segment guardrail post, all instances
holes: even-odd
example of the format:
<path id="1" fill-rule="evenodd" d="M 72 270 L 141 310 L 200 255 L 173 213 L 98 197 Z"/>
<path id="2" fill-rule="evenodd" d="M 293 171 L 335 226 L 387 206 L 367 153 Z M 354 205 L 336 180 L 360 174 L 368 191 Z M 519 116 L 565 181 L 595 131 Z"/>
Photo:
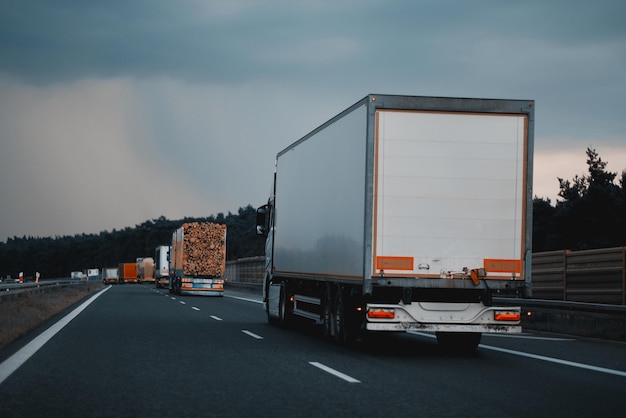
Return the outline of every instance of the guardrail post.
<path id="1" fill-rule="evenodd" d="M 625 246 L 623 247 L 622 248 L 622 305 L 626 305 L 626 246 Z"/>
<path id="2" fill-rule="evenodd" d="M 562 299 L 563 301 L 567 301 L 567 275 L 568 269 L 568 254 L 569 254 L 571 250 L 563 250 L 563 292 Z"/>

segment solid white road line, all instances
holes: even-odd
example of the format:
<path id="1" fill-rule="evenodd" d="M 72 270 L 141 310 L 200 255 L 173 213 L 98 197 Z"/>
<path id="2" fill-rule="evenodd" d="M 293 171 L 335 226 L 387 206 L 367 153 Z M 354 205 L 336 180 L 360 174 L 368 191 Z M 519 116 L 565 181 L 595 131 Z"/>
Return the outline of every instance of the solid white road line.
<path id="1" fill-rule="evenodd" d="M 535 359 L 579 368 L 625 377 L 626 377 L 626 372 L 622 371 L 604 368 L 581 363 L 573 362 L 565 360 L 533 354 L 491 346 L 480 344 L 478 347 L 492 350 Z"/>
<path id="2" fill-rule="evenodd" d="M 256 339 L 262 339 L 264 338 L 250 331 L 246 330 L 241 330 L 241 332 L 252 337 Z"/>
<path id="3" fill-rule="evenodd" d="M 346 381 L 350 383 L 361 383 L 360 381 L 352 377 L 340 372 L 325 365 L 317 362 L 309 362 L 309 364 L 310 364 L 321 369 L 322 370 L 327 372 Z"/>
<path id="4" fill-rule="evenodd" d="M 67 315 L 34 339 L 0 365 L 0 384 L 24 363 L 54 336 L 85 309 L 90 304 L 103 293 L 111 288 L 111 284 L 109 286 L 98 292 Z"/>
<path id="5" fill-rule="evenodd" d="M 264 302 L 261 300 L 257 300 L 248 298 L 240 297 L 236 296 L 224 295 L 226 297 L 245 301 L 261 304 Z"/>
<path id="6" fill-rule="evenodd" d="M 217 321 L 222 321 L 222 318 L 212 315 L 210 315 L 211 318 Z"/>
<path id="7" fill-rule="evenodd" d="M 506 349 L 482 344 L 479 344 L 479 348 L 491 350 L 539 360 L 583 369 L 626 377 L 626 372 L 618 370 L 611 369 L 580 363 L 560 359 L 556 358 L 538 355 L 519 351 Z M 410 331 L 408 332 L 412 334 L 432 338 L 436 338 L 436 336 L 432 334 Z"/>

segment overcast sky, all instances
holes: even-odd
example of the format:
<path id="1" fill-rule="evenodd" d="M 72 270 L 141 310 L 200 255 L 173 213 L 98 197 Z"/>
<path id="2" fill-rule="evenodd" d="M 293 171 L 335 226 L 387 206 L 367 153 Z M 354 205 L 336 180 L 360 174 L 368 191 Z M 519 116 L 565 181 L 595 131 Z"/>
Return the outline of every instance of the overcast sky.
<path id="1" fill-rule="evenodd" d="M 586 173 L 585 148 L 594 147 L 613 173 L 626 169 L 626 1 L 530 0 L 521 1 L 297 0 L 122 0 L 97 1 L 75 0 L 0 0 L 0 242 L 14 236 L 57 236 L 99 232 L 132 226 L 162 215 L 170 219 L 233 212 L 246 205 L 261 206 L 269 195 L 276 153 L 369 93 L 536 100 L 534 195 L 556 200 L 559 176 L 568 179 Z"/>

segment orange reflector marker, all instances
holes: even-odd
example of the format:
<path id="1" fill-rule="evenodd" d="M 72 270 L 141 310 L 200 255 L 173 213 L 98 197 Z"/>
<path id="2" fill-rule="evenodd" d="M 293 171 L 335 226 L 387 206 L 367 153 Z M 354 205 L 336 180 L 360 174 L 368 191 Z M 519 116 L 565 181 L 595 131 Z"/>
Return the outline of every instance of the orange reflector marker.
<path id="1" fill-rule="evenodd" d="M 414 257 L 385 256 L 376 256 L 376 270 L 414 270 Z"/>
<path id="2" fill-rule="evenodd" d="M 393 309 L 371 308 L 368 311 L 368 317 L 370 318 L 383 319 L 394 319 L 395 317 L 395 313 Z"/>
<path id="3" fill-rule="evenodd" d="M 511 311 L 495 311 L 495 320 L 498 321 L 518 321 L 522 318 L 519 312 Z"/>

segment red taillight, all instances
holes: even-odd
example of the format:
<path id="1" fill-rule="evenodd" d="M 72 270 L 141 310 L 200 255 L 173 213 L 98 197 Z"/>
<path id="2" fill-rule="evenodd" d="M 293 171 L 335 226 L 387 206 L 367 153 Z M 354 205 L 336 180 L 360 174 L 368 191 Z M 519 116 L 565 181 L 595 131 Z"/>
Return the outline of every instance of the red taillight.
<path id="1" fill-rule="evenodd" d="M 395 313 L 394 309 L 378 308 L 372 308 L 368 309 L 368 316 L 369 318 L 380 319 L 394 319 L 395 317 Z"/>
<path id="2" fill-rule="evenodd" d="M 520 312 L 516 311 L 495 311 L 494 315 L 494 319 L 497 321 L 520 321 L 521 317 Z"/>

